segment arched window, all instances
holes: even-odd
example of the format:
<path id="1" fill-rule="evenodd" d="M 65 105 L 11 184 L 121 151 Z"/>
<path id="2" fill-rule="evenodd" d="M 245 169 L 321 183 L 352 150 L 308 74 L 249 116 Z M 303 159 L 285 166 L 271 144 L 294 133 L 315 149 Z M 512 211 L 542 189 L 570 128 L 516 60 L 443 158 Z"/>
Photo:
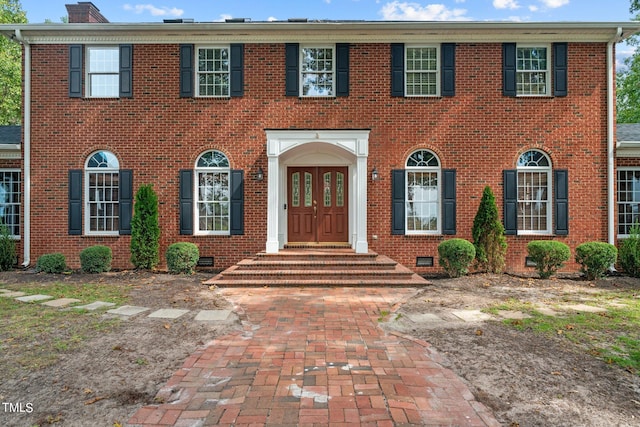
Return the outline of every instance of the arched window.
<path id="1" fill-rule="evenodd" d="M 440 163 L 435 154 L 428 150 L 421 149 L 413 152 L 407 159 L 405 172 L 406 176 L 405 206 L 406 234 L 438 234 L 440 229 L 440 176 L 441 172 Z"/>
<path id="2" fill-rule="evenodd" d="M 195 214 L 196 232 L 202 234 L 229 234 L 230 228 L 230 168 L 229 161 L 225 154 L 216 150 L 211 150 L 200 155 L 196 162 L 195 177 L 197 185 L 195 189 L 196 193 L 197 208 Z"/>
<path id="3" fill-rule="evenodd" d="M 87 160 L 85 166 L 85 234 L 97 234 L 102 235 L 119 234 L 120 223 L 119 214 L 119 162 L 115 155 L 108 151 L 99 151 L 92 154 Z"/>
<path id="4" fill-rule="evenodd" d="M 520 156 L 517 163 L 517 200 L 518 208 L 517 225 L 519 234 L 550 234 L 552 227 L 552 191 L 551 187 L 552 179 L 552 166 L 549 158 L 544 152 L 537 150 L 528 150 Z"/>

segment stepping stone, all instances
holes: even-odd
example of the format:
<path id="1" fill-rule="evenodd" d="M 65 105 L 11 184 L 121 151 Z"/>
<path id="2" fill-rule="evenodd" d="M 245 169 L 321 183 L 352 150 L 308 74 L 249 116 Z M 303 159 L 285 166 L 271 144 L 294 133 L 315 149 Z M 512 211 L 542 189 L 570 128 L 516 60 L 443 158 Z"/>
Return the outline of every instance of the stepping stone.
<path id="1" fill-rule="evenodd" d="M 585 312 L 592 313 L 604 312 L 608 311 L 604 308 L 598 307 L 582 304 L 578 304 L 576 305 L 566 305 L 562 306 L 563 309 L 572 310 L 579 312 Z"/>
<path id="2" fill-rule="evenodd" d="M 413 323 L 434 323 L 445 322 L 445 320 L 434 314 L 430 313 L 414 313 L 406 315 Z"/>
<path id="3" fill-rule="evenodd" d="M 491 315 L 484 313 L 479 310 L 457 310 L 450 312 L 455 316 L 466 322 L 478 322 L 492 319 Z"/>
<path id="4" fill-rule="evenodd" d="M 13 292 L 11 290 L 0 288 L 0 295 L 4 293 L 6 293 Z"/>
<path id="5" fill-rule="evenodd" d="M 22 302 L 33 302 L 42 301 L 54 298 L 54 297 L 48 295 L 37 294 L 35 295 L 22 296 L 14 299 L 21 301 Z"/>
<path id="6" fill-rule="evenodd" d="M 503 317 L 501 318 L 516 320 L 520 320 L 528 318 L 531 318 L 531 316 L 520 311 L 504 310 L 499 310 L 498 312 L 498 316 Z"/>
<path id="7" fill-rule="evenodd" d="M 189 310 L 179 309 L 159 309 L 149 315 L 148 317 L 155 318 L 175 319 L 189 312 Z"/>
<path id="8" fill-rule="evenodd" d="M 26 295 L 24 292 L 15 291 L 11 292 L 0 293 L 0 297 L 12 298 L 19 297 Z"/>
<path id="9" fill-rule="evenodd" d="M 219 321 L 227 319 L 231 312 L 230 310 L 201 310 L 195 317 L 195 321 Z"/>
<path id="10" fill-rule="evenodd" d="M 81 301 L 79 299 L 67 298 L 61 298 L 51 301 L 43 302 L 42 305 L 45 305 L 51 307 L 65 307 L 71 304 L 76 303 Z"/>
<path id="11" fill-rule="evenodd" d="M 558 316 L 561 314 L 554 310 L 548 307 L 543 305 L 535 306 L 535 310 L 544 315 L 553 317 Z"/>
<path id="12" fill-rule="evenodd" d="M 143 312 L 150 310 L 150 309 L 146 307 L 134 306 L 125 305 L 115 309 L 108 310 L 107 313 L 125 316 L 134 316 Z"/>
<path id="13" fill-rule="evenodd" d="M 79 306 L 75 306 L 72 308 L 77 309 L 83 309 L 87 310 L 92 311 L 108 307 L 112 307 L 116 305 L 115 303 L 105 302 L 101 301 L 97 301 L 86 305 Z"/>

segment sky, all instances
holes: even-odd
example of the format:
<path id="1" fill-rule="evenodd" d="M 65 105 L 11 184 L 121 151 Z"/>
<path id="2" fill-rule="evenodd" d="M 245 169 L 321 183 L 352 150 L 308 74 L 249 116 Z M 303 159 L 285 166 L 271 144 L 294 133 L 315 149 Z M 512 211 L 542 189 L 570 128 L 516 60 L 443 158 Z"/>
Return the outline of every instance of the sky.
<path id="1" fill-rule="evenodd" d="M 450 21 L 457 20 L 480 21 L 499 21 L 546 22 L 569 21 L 596 22 L 623 22 L 633 18 L 629 12 L 630 0 L 415 0 L 411 1 L 393 0 L 143 0 L 139 2 L 132 0 L 92 0 L 93 3 L 110 22 L 161 22 L 165 19 L 190 18 L 197 22 L 222 21 L 229 18 L 248 18 L 253 21 L 286 20 L 290 18 L 299 18 L 335 20 L 359 20 L 374 21 L 383 20 Z M 27 13 L 29 23 L 58 22 L 66 15 L 65 3 L 75 3 L 79 0 L 21 0 L 22 9 Z M 631 48 L 621 44 L 618 48 L 618 55 L 631 54 Z"/>

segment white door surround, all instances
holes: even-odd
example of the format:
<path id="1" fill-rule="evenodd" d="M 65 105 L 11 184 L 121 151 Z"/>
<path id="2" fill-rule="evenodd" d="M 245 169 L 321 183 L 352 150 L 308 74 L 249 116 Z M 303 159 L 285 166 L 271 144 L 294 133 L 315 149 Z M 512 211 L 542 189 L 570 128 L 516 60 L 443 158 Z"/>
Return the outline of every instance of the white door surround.
<path id="1" fill-rule="evenodd" d="M 277 253 L 287 243 L 287 215 L 286 210 L 287 194 L 287 166 L 349 166 L 349 242 L 356 253 L 368 253 L 367 228 L 367 180 L 369 175 L 367 167 L 369 130 L 266 130 L 268 166 L 267 238 L 266 253 Z"/>

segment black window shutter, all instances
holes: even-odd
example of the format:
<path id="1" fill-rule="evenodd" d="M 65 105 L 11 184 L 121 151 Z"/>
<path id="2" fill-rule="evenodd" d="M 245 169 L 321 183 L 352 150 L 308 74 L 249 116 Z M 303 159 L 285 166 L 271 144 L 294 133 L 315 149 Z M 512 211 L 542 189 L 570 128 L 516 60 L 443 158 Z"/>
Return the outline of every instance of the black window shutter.
<path id="1" fill-rule="evenodd" d="M 119 172 L 119 234 L 124 235 L 131 235 L 131 230 L 132 211 L 133 203 L 133 171 L 129 169 L 121 169 Z"/>
<path id="2" fill-rule="evenodd" d="M 559 97 L 565 97 L 568 93 L 568 43 L 553 43 L 553 68 L 554 90 L 554 96 Z"/>
<path id="3" fill-rule="evenodd" d="M 180 56 L 180 97 L 194 97 L 194 46 L 191 44 L 183 44 L 179 46 Z"/>
<path id="4" fill-rule="evenodd" d="M 391 96 L 403 97 L 405 93 L 404 88 L 404 56 L 405 52 L 403 43 L 393 43 L 391 46 Z"/>
<path id="5" fill-rule="evenodd" d="M 456 46 L 455 43 L 442 43 L 441 48 L 441 95 L 446 97 L 455 96 L 455 50 Z"/>
<path id="6" fill-rule="evenodd" d="M 513 97 L 517 96 L 516 83 L 516 43 L 503 43 L 503 95 Z"/>
<path id="7" fill-rule="evenodd" d="M 442 169 L 443 183 L 443 194 L 442 213 L 443 217 L 442 224 L 442 234 L 449 235 L 456 235 L 456 169 Z"/>
<path id="8" fill-rule="evenodd" d="M 179 197 L 180 209 L 179 211 L 180 215 L 180 235 L 192 235 L 194 231 L 193 226 L 193 195 L 193 170 L 180 170 L 180 180 L 179 187 L 180 199 Z"/>
<path id="9" fill-rule="evenodd" d="M 120 71 L 119 74 L 119 96 L 122 98 L 129 98 L 133 96 L 132 80 L 133 76 L 133 45 L 129 44 L 119 46 Z"/>
<path id="10" fill-rule="evenodd" d="M 350 45 L 347 43 L 338 43 L 336 46 L 336 96 L 340 97 L 349 96 L 349 61 Z"/>
<path id="11" fill-rule="evenodd" d="M 231 195 L 230 218 L 230 235 L 244 235 L 244 170 L 231 170 Z"/>
<path id="12" fill-rule="evenodd" d="M 230 97 L 241 97 L 244 93 L 244 44 L 230 44 L 230 51 L 231 62 L 230 67 Z"/>
<path id="13" fill-rule="evenodd" d="M 68 235 L 82 235 L 82 184 L 83 170 L 69 170 L 68 175 Z"/>
<path id="14" fill-rule="evenodd" d="M 405 170 L 392 170 L 392 235 L 405 235 L 405 193 L 406 189 L 405 184 Z"/>
<path id="15" fill-rule="evenodd" d="M 503 170 L 503 189 L 504 211 L 504 226 L 506 235 L 517 235 L 517 170 Z"/>
<path id="16" fill-rule="evenodd" d="M 82 97 L 82 80 L 83 58 L 83 45 L 69 45 L 69 97 Z"/>
<path id="17" fill-rule="evenodd" d="M 299 66 L 299 44 L 295 43 L 287 43 L 285 46 L 285 76 L 286 80 L 285 87 L 285 96 L 299 96 L 299 74 L 298 70 Z"/>
<path id="18" fill-rule="evenodd" d="M 569 231 L 568 193 L 568 170 L 559 170 L 554 170 L 554 182 L 555 204 L 554 208 L 555 216 L 555 235 L 568 235 Z"/>

